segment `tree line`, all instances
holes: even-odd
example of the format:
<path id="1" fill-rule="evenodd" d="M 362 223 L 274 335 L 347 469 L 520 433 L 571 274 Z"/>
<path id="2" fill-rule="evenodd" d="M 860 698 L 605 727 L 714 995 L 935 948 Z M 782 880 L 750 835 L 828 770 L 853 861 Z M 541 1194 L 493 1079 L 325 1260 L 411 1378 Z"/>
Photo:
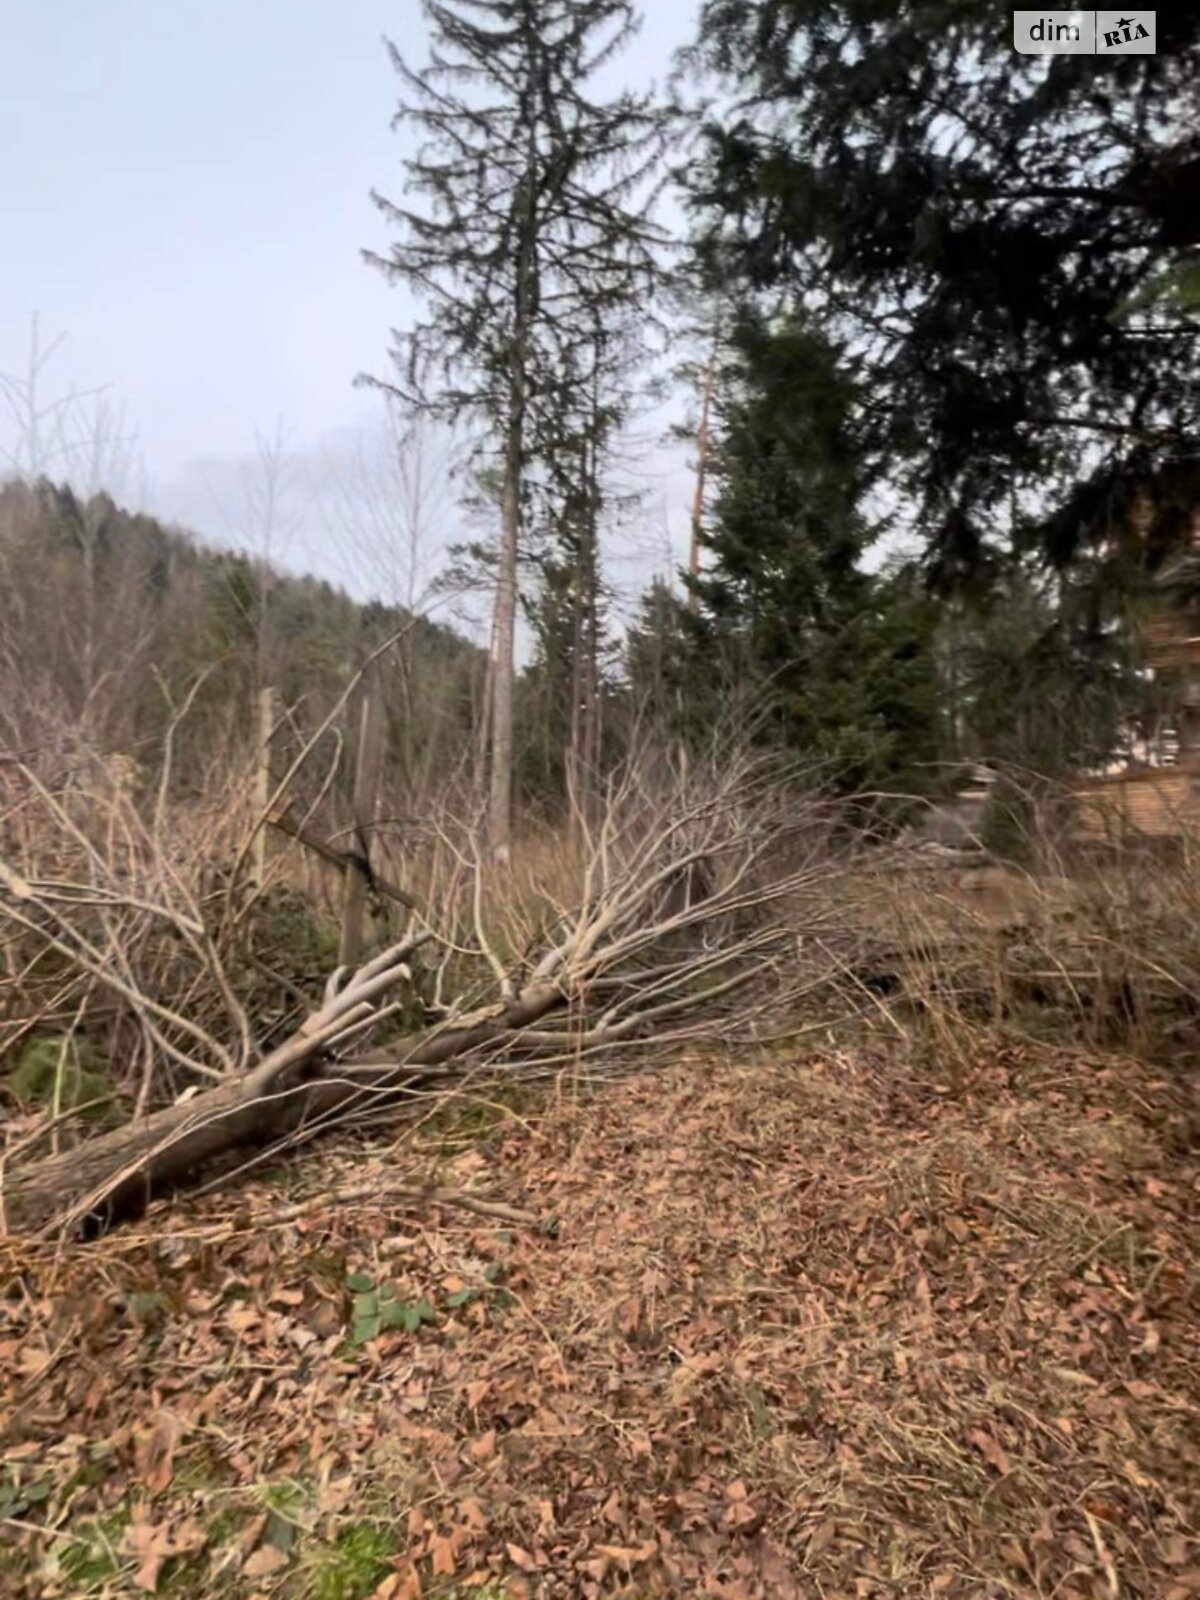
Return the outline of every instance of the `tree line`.
<path id="1" fill-rule="evenodd" d="M 982 752 L 1057 771 L 1109 757 L 1133 727 L 1152 730 L 1170 710 L 1138 664 L 1136 621 L 1149 574 L 1195 530 L 1200 152 L 1196 131 L 1199 22 L 1165 13 L 1155 56 L 1016 57 L 987 6 L 707 0 L 671 93 L 602 92 L 638 24 L 628 0 L 425 0 L 430 55 L 423 66 L 390 49 L 402 86 L 396 125 L 411 136 L 401 201 L 375 195 L 396 242 L 372 263 L 416 293 L 424 314 L 398 334 L 384 386 L 409 406 L 477 424 L 499 535 L 488 551 L 496 591 L 488 688 L 492 845 L 503 858 L 512 832 L 513 793 L 543 784 L 582 795 L 604 778 L 603 704 L 623 692 L 663 737 L 687 744 L 727 717 L 815 760 L 835 786 L 929 789 L 959 761 Z M 602 535 L 613 519 L 612 450 L 646 386 L 662 376 L 665 347 L 690 346 L 703 373 L 693 559 L 680 584 L 656 582 L 617 655 L 604 659 Z M 542 762 L 521 767 L 513 715 L 522 702 L 548 719 Z M 530 619 L 536 659 L 518 675 L 512 641 L 522 601 Z M 687 220 L 670 235 L 661 220 L 667 189 Z"/>

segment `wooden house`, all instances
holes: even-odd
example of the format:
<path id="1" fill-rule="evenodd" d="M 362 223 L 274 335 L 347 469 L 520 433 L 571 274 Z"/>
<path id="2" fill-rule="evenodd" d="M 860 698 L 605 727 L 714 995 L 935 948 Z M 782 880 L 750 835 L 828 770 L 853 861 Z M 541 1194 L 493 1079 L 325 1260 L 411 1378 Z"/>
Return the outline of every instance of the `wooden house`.
<path id="1" fill-rule="evenodd" d="M 1158 840 L 1179 840 L 1192 831 L 1200 831 L 1200 548 L 1194 546 L 1162 570 L 1155 582 L 1158 602 L 1141 627 L 1142 662 L 1163 680 L 1169 696 L 1176 746 L 1172 764 L 1137 764 L 1115 775 L 1085 779 L 1075 789 L 1078 835 L 1087 842 L 1122 844 Z"/>

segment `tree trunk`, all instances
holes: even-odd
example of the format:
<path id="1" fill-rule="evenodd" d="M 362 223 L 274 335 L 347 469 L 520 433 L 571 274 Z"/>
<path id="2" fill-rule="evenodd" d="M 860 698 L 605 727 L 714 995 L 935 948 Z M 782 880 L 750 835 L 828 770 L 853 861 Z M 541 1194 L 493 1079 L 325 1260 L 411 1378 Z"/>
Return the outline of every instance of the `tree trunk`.
<path id="1" fill-rule="evenodd" d="M 579 843 L 585 828 L 593 828 L 596 818 L 597 786 L 596 782 L 598 742 L 596 653 L 598 648 L 595 597 L 585 551 L 581 551 L 574 580 L 571 680 L 571 721 L 567 762 L 572 838 Z"/>
<path id="2" fill-rule="evenodd" d="M 277 711 L 277 692 L 273 686 L 259 688 L 257 695 L 258 746 L 254 796 L 255 812 L 258 824 L 254 842 L 252 880 L 255 886 L 260 889 L 265 886 L 269 853 L 268 814 L 272 789 L 272 748 Z"/>
<path id="3" fill-rule="evenodd" d="M 472 796 L 481 806 L 486 791 L 490 743 L 496 649 L 495 640 L 495 607 L 490 628 L 488 649 L 474 733 L 474 744 L 472 756 Z"/>
<path id="4" fill-rule="evenodd" d="M 580 451 L 577 542 L 573 586 L 573 612 L 570 769 L 572 794 L 572 825 L 575 832 L 595 825 L 600 742 L 599 641 L 599 513 L 600 509 L 599 456 L 603 426 L 599 393 L 600 353 L 598 349 L 593 374 L 590 417 L 582 439 Z"/>
<path id="5" fill-rule="evenodd" d="M 696 481 L 692 516 L 688 571 L 690 581 L 687 601 L 688 609 L 694 613 L 699 609 L 699 594 L 696 584 L 700 570 L 700 556 L 710 436 L 710 416 L 715 380 L 716 356 L 714 352 L 705 373 L 698 439 Z"/>
<path id="6" fill-rule="evenodd" d="M 386 730 L 380 662 L 372 660 L 363 676 L 359 735 L 353 796 L 354 838 L 344 884 L 339 962 L 347 966 L 357 966 L 362 950 L 364 917 L 368 892 L 373 881 L 370 857 L 385 750 Z"/>
<path id="7" fill-rule="evenodd" d="M 571 838 L 577 844 L 582 837 L 588 810 L 589 773 L 586 754 L 588 717 L 586 661 L 588 586 L 587 565 L 587 508 L 585 496 L 581 494 L 571 498 L 579 507 L 578 523 L 574 530 L 575 544 L 571 594 L 572 606 L 572 628 L 570 674 L 570 720 L 567 772 Z M 580 468 L 581 486 L 586 483 L 588 455 L 586 437 L 580 447 Z"/>
<path id="8" fill-rule="evenodd" d="M 509 422 L 501 507 L 501 540 L 493 635 L 491 731 L 491 758 L 490 825 L 492 850 L 498 862 L 507 864 L 511 853 L 513 750 L 513 699 L 515 668 L 515 626 L 518 591 L 517 567 L 519 547 L 521 484 L 522 422 L 515 399 L 514 413 Z M 514 390 L 523 389 L 514 379 Z"/>
<path id="9" fill-rule="evenodd" d="M 6 1175 L 2 1193 L 4 1221 L 18 1231 L 38 1231 L 81 1212 L 75 1220 L 96 1231 L 141 1211 L 152 1198 L 182 1184 L 208 1163 L 241 1148 L 258 1147 L 374 1099 L 383 1107 L 393 1102 L 381 1092 L 445 1075 L 434 1070 L 461 1062 L 465 1070 L 477 1053 L 541 1019 L 564 1003 L 560 989 L 547 984 L 533 984 L 508 1004 L 468 1018 L 456 1026 L 433 1028 L 422 1038 L 386 1052 L 338 1064 L 330 1071 L 339 1075 L 288 1081 L 284 1076 L 264 1084 L 253 1075 L 226 1083 L 89 1141 L 70 1151 Z M 296 1067 L 301 1074 L 311 1061 Z"/>
<path id="10" fill-rule="evenodd" d="M 586 487 L 583 574 L 585 628 L 583 641 L 584 707 L 582 754 L 584 806 L 590 827 L 595 825 L 600 744 L 599 639 L 599 516 L 600 498 L 598 468 L 599 442 L 599 396 L 594 393 L 594 426 L 586 461 Z"/>
<path id="11" fill-rule="evenodd" d="M 490 827 L 493 856 L 501 866 L 510 860 L 513 812 L 513 705 L 515 666 L 515 631 L 518 596 L 518 565 L 521 526 L 526 411 L 529 375 L 530 337 L 537 300 L 538 187 L 542 164 L 538 143 L 537 100 L 540 84 L 540 66 L 535 38 L 522 104 L 527 144 L 527 164 L 517 204 L 519 233 L 513 326 L 508 369 L 508 399 L 501 511 L 501 535 L 493 633 L 492 696 Z"/>

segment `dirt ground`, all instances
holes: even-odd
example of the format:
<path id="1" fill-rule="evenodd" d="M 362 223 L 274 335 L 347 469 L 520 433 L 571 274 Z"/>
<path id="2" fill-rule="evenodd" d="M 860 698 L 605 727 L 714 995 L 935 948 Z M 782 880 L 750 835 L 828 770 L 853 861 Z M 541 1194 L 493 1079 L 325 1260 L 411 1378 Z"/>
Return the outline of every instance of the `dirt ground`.
<path id="1" fill-rule="evenodd" d="M 1045 1050 L 999 1052 L 952 1084 L 910 1062 L 830 1051 L 826 1056 L 723 1064 L 698 1060 L 614 1085 L 592 1100 L 431 1129 L 425 1145 L 440 1182 L 481 1189 L 550 1223 L 543 1231 L 387 1200 L 387 1186 L 412 1180 L 412 1147 L 310 1152 L 282 1174 L 158 1209 L 137 1229 L 56 1253 L 6 1246 L 0 1349 L 0 1555 L 6 1596 L 160 1595 L 315 1600 L 683 1595 L 864 1600 L 909 1596 L 1178 1600 L 1200 1594 L 1200 1329 L 1196 1317 L 1200 1168 L 1183 1089 L 1145 1067 Z M 328 1192 L 351 1185 L 373 1198 L 339 1203 Z"/>

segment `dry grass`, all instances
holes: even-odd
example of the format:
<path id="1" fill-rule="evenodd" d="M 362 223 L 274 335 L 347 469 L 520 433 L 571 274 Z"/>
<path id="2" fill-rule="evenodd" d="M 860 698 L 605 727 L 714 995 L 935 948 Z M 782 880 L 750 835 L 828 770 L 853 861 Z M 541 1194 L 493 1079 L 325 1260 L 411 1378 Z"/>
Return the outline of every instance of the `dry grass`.
<path id="1" fill-rule="evenodd" d="M 864 969 L 885 980 L 891 1027 L 904 1026 L 910 1039 L 923 1035 L 946 1072 L 953 1073 L 999 1040 L 1062 1042 L 1197 1065 L 1196 1020 L 1200 1009 L 1200 853 L 1182 852 L 1170 865 L 1130 852 L 1041 872 L 1000 865 L 949 868 L 908 856 L 863 868 L 864 883 L 849 921 L 861 934 Z"/>

